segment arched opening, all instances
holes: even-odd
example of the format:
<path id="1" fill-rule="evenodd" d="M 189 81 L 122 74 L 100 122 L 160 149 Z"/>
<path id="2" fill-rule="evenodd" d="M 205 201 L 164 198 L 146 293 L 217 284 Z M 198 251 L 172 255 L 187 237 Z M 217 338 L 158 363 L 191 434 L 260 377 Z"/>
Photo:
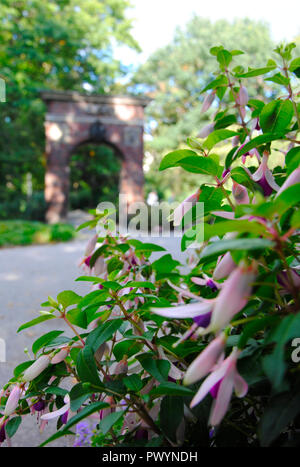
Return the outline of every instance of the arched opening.
<path id="1" fill-rule="evenodd" d="M 72 152 L 70 159 L 70 183 L 69 204 L 70 210 L 95 208 L 99 202 L 107 201 L 114 202 L 117 198 L 119 190 L 119 183 L 121 167 L 121 155 L 114 146 L 108 143 L 102 143 L 86 142 L 77 146 Z"/>

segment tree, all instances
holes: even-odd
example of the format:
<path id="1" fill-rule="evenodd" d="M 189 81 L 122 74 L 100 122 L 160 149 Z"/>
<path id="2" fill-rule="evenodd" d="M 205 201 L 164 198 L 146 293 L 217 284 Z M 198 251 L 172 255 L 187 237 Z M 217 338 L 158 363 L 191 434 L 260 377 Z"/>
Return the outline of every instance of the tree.
<path id="1" fill-rule="evenodd" d="M 210 48 L 220 43 L 229 50 L 241 49 L 246 53 L 239 56 L 239 66 L 251 66 L 254 62 L 258 66 L 265 65 L 274 46 L 270 36 L 269 28 L 265 23 L 244 19 L 235 20 L 231 23 L 226 20 L 220 20 L 213 23 L 206 19 L 195 16 L 185 27 L 177 29 L 173 40 L 170 44 L 156 51 L 137 72 L 133 79 L 133 88 L 137 92 L 146 92 L 153 100 L 146 110 L 152 130 L 153 139 L 146 144 L 154 159 L 153 169 L 160 189 L 166 192 L 168 197 L 171 193 L 176 195 L 191 183 L 191 178 L 185 180 L 181 178 L 180 183 L 174 171 L 168 176 L 158 177 L 156 170 L 158 162 L 167 151 L 177 148 L 188 137 L 196 134 L 206 124 L 212 113 L 201 114 L 201 109 L 204 96 L 201 92 L 209 81 L 213 79 L 215 57 L 210 54 Z M 273 91 L 259 76 L 249 89 L 249 93 L 255 92 L 256 96 L 260 96 L 264 90 Z M 153 174 L 150 170 L 148 179 L 153 187 Z"/>
<path id="2" fill-rule="evenodd" d="M 6 103 L 1 103 L 0 112 L 0 126 L 1 130 L 0 151 L 0 201 L 10 193 L 15 199 L 15 194 L 24 191 L 24 174 L 32 172 L 34 189 L 42 189 L 43 185 L 44 141 L 43 116 L 45 108 L 39 96 L 40 89 L 53 89 L 82 91 L 88 89 L 98 93 L 115 92 L 119 90 L 116 80 L 127 71 L 113 55 L 113 46 L 118 43 L 137 49 L 138 45 L 130 34 L 131 22 L 125 18 L 125 12 L 131 3 L 126 0 L 51 0 L 44 2 L 38 0 L 2 0 L 0 15 L 0 72 L 6 83 Z"/>

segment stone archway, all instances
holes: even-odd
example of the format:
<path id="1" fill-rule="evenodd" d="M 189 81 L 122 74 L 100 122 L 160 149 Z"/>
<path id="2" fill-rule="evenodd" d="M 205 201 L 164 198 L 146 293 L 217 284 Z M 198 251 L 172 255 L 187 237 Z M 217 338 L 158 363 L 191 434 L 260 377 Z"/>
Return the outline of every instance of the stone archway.
<path id="1" fill-rule="evenodd" d="M 129 204 L 144 199 L 143 187 L 144 183 L 143 166 L 143 140 L 144 108 L 149 103 L 149 99 L 124 96 L 86 95 L 75 92 L 42 91 L 41 96 L 47 106 L 47 111 L 45 121 L 46 143 L 46 156 L 47 164 L 45 180 L 45 198 L 48 206 L 46 216 L 46 220 L 51 223 L 62 221 L 66 218 L 68 210 L 69 178 L 69 164 L 70 156 L 75 147 L 85 142 L 106 143 L 113 146 L 121 156 L 122 163 L 120 177 L 120 193 L 126 194 Z"/>

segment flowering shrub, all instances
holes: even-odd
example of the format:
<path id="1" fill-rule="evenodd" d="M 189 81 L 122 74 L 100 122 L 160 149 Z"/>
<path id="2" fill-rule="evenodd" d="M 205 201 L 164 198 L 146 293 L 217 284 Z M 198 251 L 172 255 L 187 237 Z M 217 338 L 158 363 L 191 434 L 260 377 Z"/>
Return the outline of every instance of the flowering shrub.
<path id="1" fill-rule="evenodd" d="M 62 321 L 72 332 L 72 338 L 56 329 L 38 338 L 32 345 L 33 358 L 17 366 L 11 379 L 1 392 L 0 442 L 12 437 L 27 414 L 36 413 L 42 429 L 52 419 L 57 419 L 57 432 L 43 444 L 75 432 L 75 446 L 122 446 L 136 445 L 159 446 L 258 446 L 299 444 L 300 412 L 300 369 L 297 348 L 300 336 L 298 231 L 300 224 L 299 114 L 295 81 L 300 72 L 300 58 L 292 59 L 293 44 L 276 48 L 278 63 L 271 59 L 264 68 L 246 70 L 231 64 L 241 51 L 228 51 L 221 47 L 212 48 L 220 69 L 215 78 L 203 91 L 208 93 L 204 100 L 203 112 L 212 106 L 216 110 L 213 122 L 199 132 L 202 138 L 188 138 L 189 148 L 168 153 L 162 160 L 160 170 L 178 166 L 189 172 L 207 176 L 207 181 L 177 209 L 176 219 L 187 216 L 187 203 L 191 203 L 193 223 L 182 239 L 182 249 L 196 244 L 197 259 L 188 272 L 183 273 L 178 262 L 166 252 L 157 260 L 151 261 L 151 253 L 165 250 L 154 244 L 114 234 L 108 229 L 106 237 L 95 234 L 88 243 L 82 263 L 85 273 L 76 280 L 89 282 L 93 288 L 83 297 L 71 291 L 62 291 L 55 300 L 49 296 L 39 317 L 21 326 L 20 331 L 47 320 Z M 246 86 L 248 79 L 257 76 L 277 84 L 282 97 L 265 104 L 261 98 L 249 99 Z M 212 151 L 218 143 L 230 139 L 232 147 L 223 159 Z M 108 213 L 97 213 L 94 220 L 82 226 L 93 228 L 100 222 L 109 226 Z M 196 202 L 204 202 L 204 218 L 197 217 Z"/>

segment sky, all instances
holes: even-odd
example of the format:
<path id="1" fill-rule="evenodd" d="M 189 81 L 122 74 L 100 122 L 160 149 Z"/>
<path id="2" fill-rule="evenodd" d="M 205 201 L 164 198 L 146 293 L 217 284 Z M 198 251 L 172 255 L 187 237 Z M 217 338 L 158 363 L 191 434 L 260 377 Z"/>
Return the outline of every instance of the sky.
<path id="1" fill-rule="evenodd" d="M 133 8 L 129 10 L 128 17 L 134 18 L 132 34 L 141 46 L 143 52 L 137 55 L 134 51 L 127 53 L 125 63 L 139 64 L 145 61 L 149 55 L 157 49 L 167 44 L 172 40 L 176 26 L 184 27 L 194 13 L 202 17 L 207 17 L 213 21 L 224 18 L 229 20 L 246 17 L 257 20 L 263 20 L 269 23 L 273 39 L 277 42 L 285 40 L 291 41 L 295 36 L 300 34 L 300 0 L 286 0 L 282 2 L 274 0 L 172 0 L 132 0 Z M 121 59 L 124 63 L 124 54 Z"/>

